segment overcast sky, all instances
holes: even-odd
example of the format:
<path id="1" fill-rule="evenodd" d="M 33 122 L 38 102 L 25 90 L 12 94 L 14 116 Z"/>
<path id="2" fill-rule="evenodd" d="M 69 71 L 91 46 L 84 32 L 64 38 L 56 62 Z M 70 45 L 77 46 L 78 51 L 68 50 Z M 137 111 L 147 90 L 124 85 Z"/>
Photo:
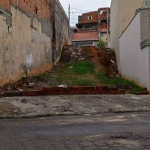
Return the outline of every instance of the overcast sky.
<path id="1" fill-rule="evenodd" d="M 82 15 L 80 14 L 90 11 L 96 11 L 98 8 L 103 7 L 110 7 L 111 0 L 60 0 L 60 1 L 66 12 L 67 14 L 68 10 L 69 3 L 71 6 L 71 25 L 75 25 L 76 22 L 77 24 L 78 15 Z"/>

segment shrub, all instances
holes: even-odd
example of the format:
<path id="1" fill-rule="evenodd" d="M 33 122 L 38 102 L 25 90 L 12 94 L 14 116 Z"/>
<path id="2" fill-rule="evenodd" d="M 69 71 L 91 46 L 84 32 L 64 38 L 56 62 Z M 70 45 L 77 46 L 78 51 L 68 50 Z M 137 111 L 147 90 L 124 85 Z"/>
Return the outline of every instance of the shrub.
<path id="1" fill-rule="evenodd" d="M 98 48 L 106 48 L 106 42 L 102 41 L 99 41 L 99 43 L 97 45 Z"/>

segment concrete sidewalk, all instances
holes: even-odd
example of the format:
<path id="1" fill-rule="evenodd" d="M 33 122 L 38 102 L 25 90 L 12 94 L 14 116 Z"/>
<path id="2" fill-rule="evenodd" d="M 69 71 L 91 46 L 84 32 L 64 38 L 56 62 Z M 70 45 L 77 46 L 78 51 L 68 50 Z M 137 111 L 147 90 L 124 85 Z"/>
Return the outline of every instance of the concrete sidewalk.
<path id="1" fill-rule="evenodd" d="M 55 115 L 65 115 L 90 114 L 107 113 L 112 112 L 110 113 L 129 112 L 150 111 L 150 95 L 144 95 L 140 96 L 134 95 L 71 95 L 73 96 L 68 95 L 65 95 L 61 96 L 54 96 L 32 97 L 16 97 L 4 98 L 0 98 L 0 117 L 30 117 L 42 115 L 48 115 L 46 116 Z"/>

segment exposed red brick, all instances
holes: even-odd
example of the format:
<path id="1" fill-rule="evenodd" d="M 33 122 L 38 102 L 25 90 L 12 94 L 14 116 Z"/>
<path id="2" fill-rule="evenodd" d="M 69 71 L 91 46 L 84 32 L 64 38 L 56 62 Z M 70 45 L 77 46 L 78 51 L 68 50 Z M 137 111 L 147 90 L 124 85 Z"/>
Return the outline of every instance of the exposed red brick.
<path id="1" fill-rule="evenodd" d="M 1 96 L 7 97 L 16 96 L 35 96 L 52 95 L 77 95 L 84 94 L 88 95 L 93 94 L 125 94 L 125 90 L 121 90 L 116 88 L 110 88 L 106 86 L 102 86 L 104 87 L 69 87 L 65 88 L 59 87 L 43 87 L 42 90 L 34 91 L 17 92 L 7 92 L 2 94 L 4 95 L 0 95 Z"/>
<path id="2" fill-rule="evenodd" d="M 94 12 L 90 12 L 82 14 L 82 19 L 79 19 L 79 23 L 85 23 L 98 22 L 98 12 L 96 11 L 92 11 Z M 88 16 L 91 16 L 92 18 L 90 21 L 88 18 Z M 81 17 L 81 16 L 80 15 L 80 17 Z"/>
<path id="3" fill-rule="evenodd" d="M 50 3 L 50 0 L 49 1 L 47 0 L 17 0 L 19 1 L 15 0 L 0 0 L 0 7 L 1 7 L 9 11 L 10 11 L 10 6 L 12 5 L 19 8 L 20 9 L 26 12 L 29 12 L 33 14 L 38 16 L 40 18 L 51 19 Z"/>
<path id="4" fill-rule="evenodd" d="M 42 90 L 38 90 L 40 91 L 27 91 L 23 92 L 23 96 L 41 96 L 45 94 Z"/>
<path id="5" fill-rule="evenodd" d="M 1 7 L 7 10 L 10 10 L 10 0 L 0 0 L 0 7 Z"/>
<path id="6" fill-rule="evenodd" d="M 5 92 L 7 93 L 3 94 L 3 97 L 12 97 L 19 96 L 23 96 L 23 92 Z"/>

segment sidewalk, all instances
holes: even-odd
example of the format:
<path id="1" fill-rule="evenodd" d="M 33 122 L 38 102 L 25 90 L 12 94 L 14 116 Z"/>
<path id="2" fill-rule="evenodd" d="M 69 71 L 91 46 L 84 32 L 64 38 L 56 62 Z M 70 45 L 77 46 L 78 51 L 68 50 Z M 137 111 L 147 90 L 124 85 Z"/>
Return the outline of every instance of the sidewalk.
<path id="1" fill-rule="evenodd" d="M 88 114 L 107 113 L 112 112 L 110 113 L 128 112 L 149 111 L 150 111 L 150 95 L 144 95 L 140 96 L 134 95 L 66 95 L 60 96 L 62 95 L 58 96 L 54 96 L 32 97 L 16 97 L 4 98 L 0 98 L 0 116 L 1 118 L 10 117 L 30 117 L 44 115 L 48 116 L 55 115 L 75 115 Z"/>

